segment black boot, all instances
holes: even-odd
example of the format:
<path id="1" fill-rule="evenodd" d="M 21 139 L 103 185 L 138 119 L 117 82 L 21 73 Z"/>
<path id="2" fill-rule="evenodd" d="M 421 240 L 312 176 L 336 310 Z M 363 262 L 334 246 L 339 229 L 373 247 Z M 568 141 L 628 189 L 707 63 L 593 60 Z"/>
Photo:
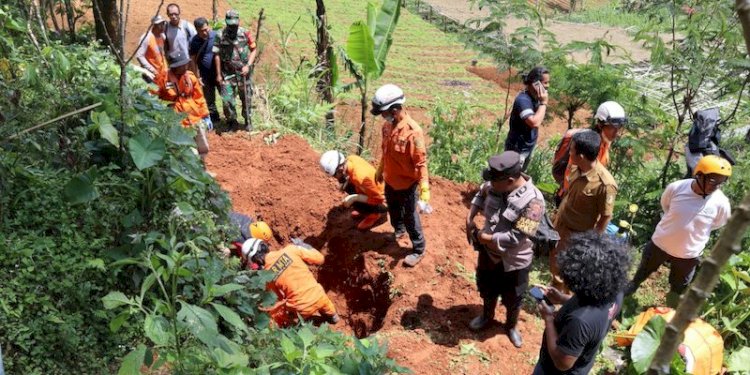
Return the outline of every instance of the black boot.
<path id="1" fill-rule="evenodd" d="M 470 322 L 469 326 L 470 330 L 479 331 L 485 328 L 494 318 L 496 305 L 497 305 L 497 298 L 489 298 L 483 300 L 483 311 L 481 315 L 476 317 Z"/>
<path id="2" fill-rule="evenodd" d="M 512 343 L 516 348 L 522 347 L 523 341 L 519 331 L 516 328 L 521 309 L 519 305 L 519 307 L 512 310 L 508 310 L 507 315 L 505 326 L 509 338 Z"/>

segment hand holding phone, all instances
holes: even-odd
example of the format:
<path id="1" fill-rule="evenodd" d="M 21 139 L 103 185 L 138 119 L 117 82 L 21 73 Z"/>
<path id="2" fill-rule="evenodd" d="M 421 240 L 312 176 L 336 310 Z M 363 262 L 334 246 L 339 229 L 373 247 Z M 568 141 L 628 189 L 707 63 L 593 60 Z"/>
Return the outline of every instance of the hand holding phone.
<path id="1" fill-rule="evenodd" d="M 546 104 L 548 97 L 547 91 L 544 86 L 541 82 L 537 80 L 533 84 L 534 90 L 535 88 L 537 98 L 542 104 Z"/>
<path id="2" fill-rule="evenodd" d="M 529 294 L 535 299 L 537 300 L 537 302 L 545 301 L 547 304 L 552 305 L 552 304 L 546 297 L 542 289 L 536 286 L 534 286 L 529 290 Z"/>

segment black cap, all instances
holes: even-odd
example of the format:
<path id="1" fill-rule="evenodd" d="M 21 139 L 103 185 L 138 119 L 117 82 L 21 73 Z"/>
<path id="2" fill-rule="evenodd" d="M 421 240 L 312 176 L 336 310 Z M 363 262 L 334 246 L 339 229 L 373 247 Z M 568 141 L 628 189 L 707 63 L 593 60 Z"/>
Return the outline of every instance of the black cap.
<path id="1" fill-rule="evenodd" d="M 497 180 L 506 178 L 516 176 L 522 171 L 522 165 L 520 156 L 517 152 L 511 151 L 506 151 L 501 154 L 491 156 L 488 162 L 489 167 L 484 170 L 482 178 L 486 181 Z"/>
<path id="2" fill-rule="evenodd" d="M 178 50 L 173 51 L 169 54 L 168 59 L 169 67 L 174 68 L 182 66 L 188 64 L 190 60 L 183 51 L 178 49 Z"/>

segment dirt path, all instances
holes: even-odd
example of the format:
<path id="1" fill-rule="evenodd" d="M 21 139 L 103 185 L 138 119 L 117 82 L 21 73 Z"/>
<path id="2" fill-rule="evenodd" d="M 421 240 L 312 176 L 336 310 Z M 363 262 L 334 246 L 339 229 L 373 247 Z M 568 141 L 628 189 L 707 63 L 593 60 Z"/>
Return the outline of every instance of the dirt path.
<path id="1" fill-rule="evenodd" d="M 574 41 L 585 41 L 589 42 L 601 38 L 620 48 L 605 60 L 612 62 L 627 62 L 627 55 L 635 62 L 649 60 L 650 52 L 642 47 L 629 36 L 625 29 L 614 27 L 609 27 L 590 24 L 580 24 L 548 20 L 545 25 L 555 36 L 560 43 L 564 44 Z M 433 8 L 446 16 L 463 23 L 470 19 L 489 15 L 487 9 L 480 10 L 471 6 L 470 0 L 422 0 L 433 6 Z M 510 18 L 506 19 L 509 30 L 513 31 L 520 27 L 526 26 L 526 21 Z M 572 55 L 575 60 L 579 62 L 589 61 L 589 53 L 580 52 Z"/>
<path id="2" fill-rule="evenodd" d="M 361 337 L 373 334 L 388 339 L 391 356 L 417 374 L 491 374 L 530 373 L 540 345 L 541 330 L 536 317 L 522 312 L 520 328 L 525 341 L 523 350 L 513 348 L 499 323 L 479 335 L 468 329 L 468 322 L 481 311 L 481 301 L 472 280 L 476 254 L 466 242 L 462 224 L 472 192 L 470 186 L 450 182 L 437 177 L 432 178 L 434 214 L 422 216 L 427 242 L 427 255 L 415 269 L 404 268 L 400 262 L 409 252 L 410 243 L 396 243 L 391 239 L 392 227 L 384 220 L 370 232 L 359 232 L 348 211 L 338 206 L 344 194 L 337 190 L 336 182 L 319 169 L 319 155 L 303 140 L 295 136 L 286 136 L 273 145 L 265 145 L 261 136 L 249 137 L 245 132 L 208 137 L 212 148 L 207 159 L 207 168 L 216 174 L 216 179 L 230 195 L 236 210 L 254 217 L 262 216 L 275 231 L 274 248 L 288 244 L 291 236 L 300 236 L 325 254 L 326 263 L 317 269 L 317 277 L 332 299 L 343 319 L 335 328 Z M 505 315 L 500 306 L 496 315 L 502 321 Z"/>

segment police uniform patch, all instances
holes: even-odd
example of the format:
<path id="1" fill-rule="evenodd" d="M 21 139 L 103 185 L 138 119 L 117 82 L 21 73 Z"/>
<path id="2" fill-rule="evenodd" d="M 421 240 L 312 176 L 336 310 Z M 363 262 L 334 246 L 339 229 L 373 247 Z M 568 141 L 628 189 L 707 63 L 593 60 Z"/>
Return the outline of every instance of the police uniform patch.
<path id="1" fill-rule="evenodd" d="M 525 235 L 530 236 L 535 235 L 542 219 L 544 214 L 544 203 L 539 199 L 535 198 L 529 202 L 522 215 L 515 223 L 514 227 Z"/>

